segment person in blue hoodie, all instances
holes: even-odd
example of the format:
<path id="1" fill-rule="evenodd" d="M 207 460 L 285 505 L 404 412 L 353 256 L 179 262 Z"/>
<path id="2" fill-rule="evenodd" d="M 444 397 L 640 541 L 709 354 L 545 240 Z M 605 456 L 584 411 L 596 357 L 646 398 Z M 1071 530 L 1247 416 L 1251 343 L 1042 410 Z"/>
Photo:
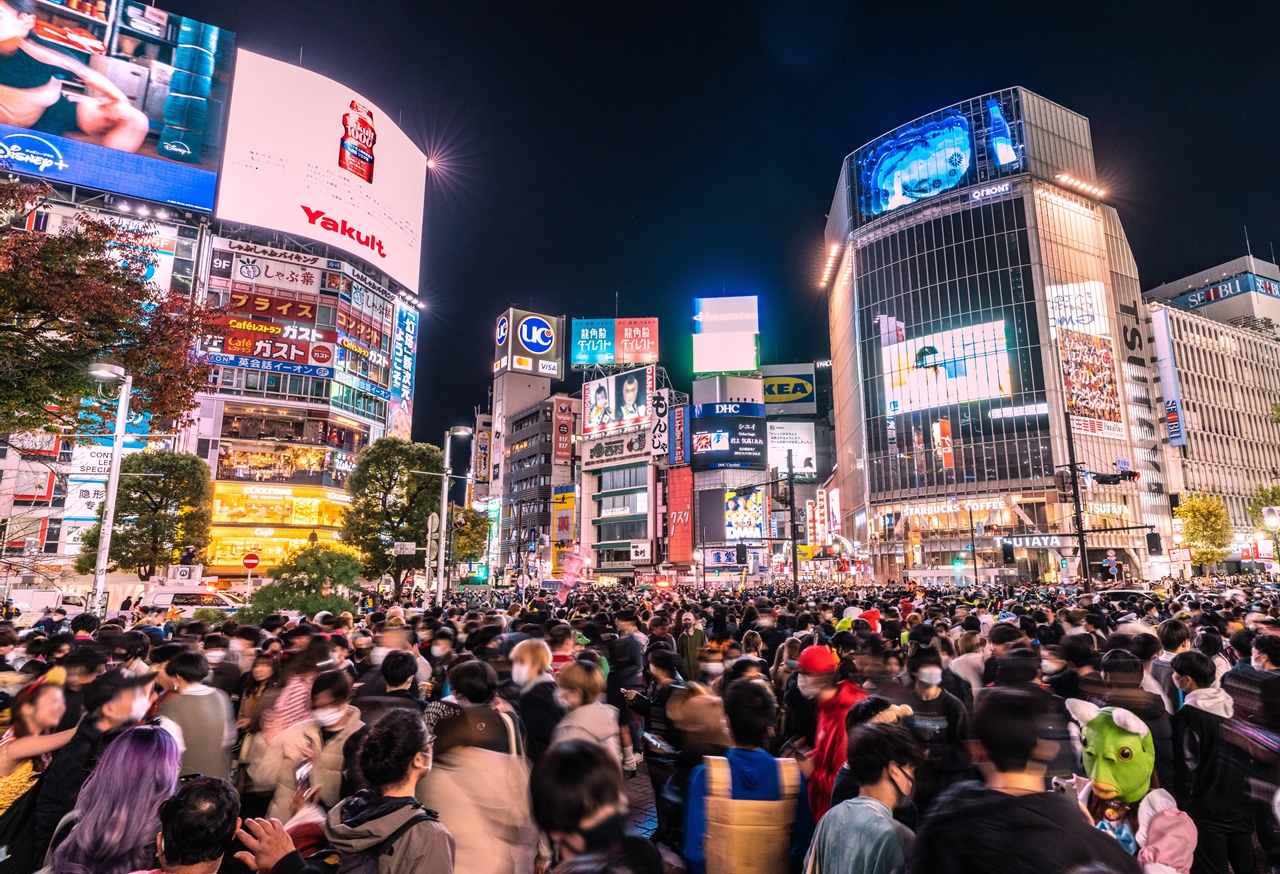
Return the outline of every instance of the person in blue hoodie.
<path id="1" fill-rule="evenodd" d="M 768 684 L 759 680 L 734 683 L 726 693 L 724 705 L 733 745 L 725 754 L 730 767 L 733 800 L 776 801 L 782 798 L 778 762 L 765 748 L 776 724 L 777 702 Z M 684 837 L 682 852 L 692 874 L 706 874 L 706 855 L 704 842 L 708 826 L 706 812 L 707 784 L 706 765 L 698 765 L 690 774 L 685 808 Z M 807 800 L 808 790 L 801 776 L 792 833 L 794 852 L 804 853 L 812 836 L 812 817 Z"/>

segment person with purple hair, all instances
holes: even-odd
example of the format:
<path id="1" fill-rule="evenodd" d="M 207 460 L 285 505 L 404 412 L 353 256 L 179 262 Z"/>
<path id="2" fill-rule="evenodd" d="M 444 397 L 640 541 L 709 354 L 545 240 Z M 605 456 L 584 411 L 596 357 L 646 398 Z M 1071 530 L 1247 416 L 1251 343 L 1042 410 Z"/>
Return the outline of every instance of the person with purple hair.
<path id="1" fill-rule="evenodd" d="M 162 727 L 145 725 L 128 729 L 108 743 L 79 796 L 77 805 L 56 828 L 50 856 L 46 861 L 48 874 L 120 874 L 157 867 L 155 835 L 160 829 L 159 805 L 173 794 L 177 786 L 181 756 L 177 741 Z"/>

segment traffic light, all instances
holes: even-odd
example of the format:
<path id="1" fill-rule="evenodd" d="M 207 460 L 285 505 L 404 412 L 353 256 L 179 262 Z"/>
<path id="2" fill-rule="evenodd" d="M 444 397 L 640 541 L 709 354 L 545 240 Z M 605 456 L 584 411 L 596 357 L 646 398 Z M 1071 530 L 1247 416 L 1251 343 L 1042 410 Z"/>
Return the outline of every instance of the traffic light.
<path id="1" fill-rule="evenodd" d="M 1164 555 L 1161 535 L 1157 532 L 1150 532 L 1146 534 L 1147 548 L 1149 555 L 1154 556 Z"/>
<path id="2" fill-rule="evenodd" d="M 1119 475 L 1121 480 L 1127 482 L 1137 482 L 1140 478 L 1141 474 L 1136 471 L 1128 470 L 1130 471 L 1122 471 Z"/>
<path id="3" fill-rule="evenodd" d="M 735 563 L 739 565 L 746 565 L 748 560 L 746 545 L 740 543 L 735 546 Z"/>
<path id="4" fill-rule="evenodd" d="M 1091 476 L 1094 482 L 1100 485 L 1117 485 L 1122 482 L 1123 474 L 1119 473 L 1115 474 L 1091 472 Z"/>
<path id="5" fill-rule="evenodd" d="M 1007 540 L 1002 542 L 1001 547 L 1003 563 L 1007 565 L 1015 564 L 1016 560 L 1013 543 Z"/>

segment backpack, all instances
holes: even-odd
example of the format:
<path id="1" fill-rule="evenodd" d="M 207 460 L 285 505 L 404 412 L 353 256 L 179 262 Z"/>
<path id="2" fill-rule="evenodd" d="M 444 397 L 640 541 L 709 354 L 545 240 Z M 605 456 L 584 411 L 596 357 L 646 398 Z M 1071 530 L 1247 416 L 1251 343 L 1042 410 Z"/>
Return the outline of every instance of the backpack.
<path id="1" fill-rule="evenodd" d="M 380 858 L 392 854 L 395 842 L 404 834 L 420 822 L 437 821 L 436 813 L 424 809 L 412 816 L 381 842 L 365 850 L 352 854 L 343 853 L 333 849 L 321 850 L 309 857 L 306 861 L 326 874 L 378 874 Z M 0 874 L 5 870 L 0 867 Z"/>
<path id="2" fill-rule="evenodd" d="M 705 839 L 706 871 L 710 874 L 754 874 L 789 870 L 793 822 L 800 789 L 800 772 L 793 759 L 777 759 L 781 797 L 778 801 L 733 800 L 731 771 L 727 758 L 707 756 L 706 760 L 706 805 L 707 827 Z"/>
<path id="3" fill-rule="evenodd" d="M 30 786 L 0 817 L 0 874 L 26 874 L 37 869 L 42 861 L 42 849 L 36 847 L 35 834 L 35 821 L 41 778 L 36 776 Z"/>

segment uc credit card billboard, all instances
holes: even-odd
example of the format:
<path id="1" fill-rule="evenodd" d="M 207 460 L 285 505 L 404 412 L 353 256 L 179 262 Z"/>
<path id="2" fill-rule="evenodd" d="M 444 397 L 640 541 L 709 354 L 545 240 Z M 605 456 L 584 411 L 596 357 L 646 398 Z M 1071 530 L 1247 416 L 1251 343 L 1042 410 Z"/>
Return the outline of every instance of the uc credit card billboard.
<path id="1" fill-rule="evenodd" d="M 219 219 L 239 221 L 321 241 L 374 265 L 408 288 L 416 291 L 419 279 L 427 157 L 381 108 L 345 85 L 299 67 L 242 50 L 238 53 L 217 210 Z"/>
<path id="2" fill-rule="evenodd" d="M 564 372 L 564 316 L 550 316 L 512 308 L 498 317 L 494 326 L 494 338 L 495 348 L 493 370 L 495 375 L 510 371 L 562 379 Z"/>
<path id="3" fill-rule="evenodd" d="M 39 0 L 26 13 L 6 2 L 0 12 L 6 19 L 5 37 L 0 43 L 0 79 L 5 93 L 0 101 L 0 157 L 8 170 L 41 179 L 75 184 L 205 212 L 213 210 L 235 35 L 230 31 L 129 0 L 107 3 L 61 3 Z"/>

